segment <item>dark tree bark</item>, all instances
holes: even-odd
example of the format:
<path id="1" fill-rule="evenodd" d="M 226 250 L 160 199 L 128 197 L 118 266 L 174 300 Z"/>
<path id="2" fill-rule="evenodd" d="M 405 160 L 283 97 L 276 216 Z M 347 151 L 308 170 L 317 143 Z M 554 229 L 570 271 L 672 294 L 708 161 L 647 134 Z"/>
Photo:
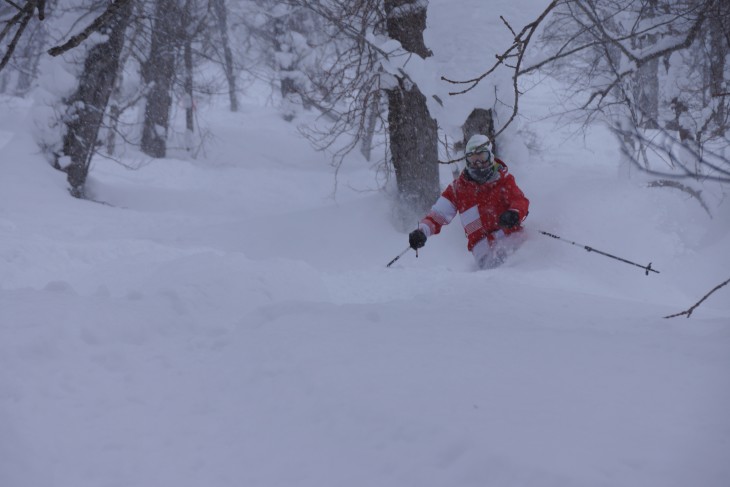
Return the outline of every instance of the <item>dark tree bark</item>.
<path id="1" fill-rule="evenodd" d="M 76 197 L 84 197 L 84 187 L 88 174 L 90 161 L 95 151 L 98 134 L 111 93 L 113 89 L 121 52 L 124 44 L 124 36 L 130 15 L 132 2 L 128 2 L 120 7 L 106 24 L 100 28 L 99 32 L 107 36 L 107 40 L 92 47 L 88 53 L 76 92 L 66 100 L 67 110 L 64 117 L 67 129 L 63 142 L 62 154 L 58 156 L 66 156 L 62 162 L 58 157 L 55 163 L 57 168 L 62 169 L 67 173 L 72 195 Z"/>
<path id="2" fill-rule="evenodd" d="M 225 0 L 213 0 L 213 5 L 216 15 L 220 31 L 224 56 L 224 68 L 229 90 L 230 108 L 232 112 L 238 111 L 237 85 L 232 52 L 230 45 L 228 30 L 227 12 L 227 8 L 225 4 Z"/>
<path id="3" fill-rule="evenodd" d="M 388 91 L 389 108 L 388 119 L 390 144 L 397 185 L 400 197 L 406 208 L 423 215 L 438 197 L 439 191 L 437 148 L 437 125 L 428 112 L 425 98 L 415 85 L 408 86 L 405 80 L 399 78 L 399 88 Z"/>
<path id="4" fill-rule="evenodd" d="M 28 0 L 22 7 L 14 3 L 9 5 L 2 5 L 7 12 L 2 12 L 5 14 L 0 29 L 0 42 L 4 42 L 2 46 L 5 50 L 4 54 L 0 59 L 0 72 L 7 66 L 19 42 L 30 22 L 38 5 L 38 0 Z M 38 19 L 42 20 L 41 14 Z"/>
<path id="5" fill-rule="evenodd" d="M 726 66 L 726 59 L 730 50 L 730 5 L 723 2 L 717 2 L 709 18 L 710 32 L 709 72 L 710 95 L 716 98 L 726 90 L 725 74 Z M 715 126 L 715 136 L 723 137 L 728 130 L 729 121 L 725 103 L 719 99 L 713 111 Z"/>
<path id="6" fill-rule="evenodd" d="M 643 128 L 654 129 L 658 128 L 657 120 L 659 120 L 659 58 L 654 58 L 640 65 L 635 73 L 633 95 L 637 110 L 636 117 L 639 125 Z M 654 46 L 660 40 L 656 34 L 645 34 L 633 38 L 635 48 L 645 49 Z M 648 21 L 656 17 L 657 0 L 648 0 L 644 7 L 645 17 Z"/>
<path id="7" fill-rule="evenodd" d="M 192 39 L 186 39 L 184 47 L 184 57 L 185 69 L 184 88 L 186 100 L 185 104 L 186 114 L 186 130 L 191 133 L 194 132 L 194 117 L 193 68 L 193 62 Z"/>
<path id="8" fill-rule="evenodd" d="M 422 215 L 429 209 L 439 194 L 438 150 L 437 123 L 430 115 L 425 97 L 410 79 L 402 77 L 398 79 L 398 87 L 388 91 L 389 112 L 388 117 L 390 147 L 399 195 L 404 208 Z M 424 45 L 423 34 L 426 24 L 426 4 L 413 0 L 385 0 L 385 10 L 387 17 L 387 31 L 390 37 L 399 41 L 404 48 L 424 58 L 432 54 Z"/>
<path id="9" fill-rule="evenodd" d="M 426 12 L 427 2 L 420 2 L 417 0 L 385 0 L 384 7 L 387 18 L 386 22 L 388 35 L 393 39 L 398 40 L 405 49 L 418 55 L 423 58 L 429 57 L 433 54 L 425 45 L 423 35 L 426 25 Z"/>
<path id="10" fill-rule="evenodd" d="M 193 32 L 194 28 L 193 23 L 193 1 L 187 0 L 182 17 L 181 35 L 184 33 L 184 39 L 181 39 L 184 44 L 183 48 L 184 70 L 184 77 L 183 84 L 185 100 L 186 122 L 186 128 L 187 132 L 186 139 L 186 150 L 190 151 L 192 149 L 191 144 L 192 134 L 194 131 L 194 95 L 193 90 L 194 86 L 193 73 Z"/>
<path id="11" fill-rule="evenodd" d="M 462 147 L 465 147 L 468 140 L 475 134 L 482 134 L 487 136 L 493 143 L 494 150 L 496 153 L 495 134 L 495 130 L 494 126 L 493 113 L 491 109 L 484 109 L 478 108 L 473 110 L 467 119 L 462 128 L 464 138 Z"/>
<path id="12" fill-rule="evenodd" d="M 149 87 L 145 109 L 141 145 L 142 151 L 152 157 L 161 158 L 166 156 L 166 145 L 169 126 L 169 114 L 172 102 L 172 89 L 175 73 L 175 60 L 179 44 L 178 39 L 180 16 L 177 0 L 157 0 L 149 58 L 143 67 L 142 74 L 145 84 Z"/>

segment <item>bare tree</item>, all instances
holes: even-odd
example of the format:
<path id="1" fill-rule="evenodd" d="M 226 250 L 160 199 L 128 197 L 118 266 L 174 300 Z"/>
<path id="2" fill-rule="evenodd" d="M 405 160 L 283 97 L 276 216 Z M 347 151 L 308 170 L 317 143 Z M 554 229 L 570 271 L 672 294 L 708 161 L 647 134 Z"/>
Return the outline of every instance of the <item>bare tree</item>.
<path id="1" fill-rule="evenodd" d="M 14 93 L 18 96 L 24 96 L 31 88 L 38 75 L 38 68 L 43 51 L 44 46 L 48 38 L 45 22 L 38 21 L 31 25 L 26 35 L 21 40 L 19 44 L 20 51 L 13 61 L 13 66 L 18 74 Z M 55 8 L 56 0 L 51 0 L 46 2 L 44 11 L 46 15 L 52 14 L 53 9 Z"/>
<path id="2" fill-rule="evenodd" d="M 228 21 L 228 10 L 224 0 L 212 0 L 217 22 L 218 29 L 220 33 L 223 52 L 223 62 L 225 74 L 228 85 L 228 89 L 230 105 L 230 110 L 234 112 L 238 111 L 238 105 L 236 75 L 232 50 L 230 45 Z"/>
<path id="3" fill-rule="evenodd" d="M 180 6 L 180 0 L 156 0 L 149 55 L 142 69 L 142 75 L 144 82 L 148 87 L 141 141 L 141 150 L 152 157 L 166 157 L 170 110 L 172 103 L 172 90 L 174 81 L 176 57 L 180 46 L 179 36 L 181 28 L 182 10 Z"/>
<path id="4" fill-rule="evenodd" d="M 3 21 L 4 26 L 0 29 L 0 43 L 9 38 L 5 52 L 0 60 L 0 71 L 7 65 L 16 49 L 19 42 L 37 11 L 37 17 L 40 22 L 45 19 L 45 0 L 28 0 L 21 4 L 16 3 L 8 0 L 4 0 L 4 3 L 0 7 L 0 15 Z"/>
<path id="5" fill-rule="evenodd" d="M 368 32 L 385 33 L 385 17 L 381 0 L 360 0 L 348 3 L 325 2 L 318 0 L 292 0 L 297 4 L 316 14 L 325 25 L 314 43 L 317 47 L 311 68 L 305 73 L 308 83 L 298 94 L 303 102 L 321 112 L 325 128 L 309 127 L 304 132 L 319 149 L 332 151 L 334 167 L 339 168 L 345 156 L 361 144 L 363 138 L 372 140 L 376 133 L 383 133 L 387 126 L 386 115 L 387 111 L 382 101 L 384 88 L 380 63 L 390 55 L 368 41 L 364 34 Z M 370 152 L 371 141 L 366 151 Z"/>
<path id="6" fill-rule="evenodd" d="M 169 135 L 172 129 L 173 103 L 175 99 L 181 100 L 185 115 L 185 125 L 184 148 L 191 152 L 193 148 L 193 134 L 197 132 L 195 112 L 197 108 L 196 98 L 202 88 L 195 80 L 200 61 L 220 62 L 212 55 L 212 44 L 219 42 L 220 36 L 217 28 L 221 24 L 214 18 L 214 0 L 151 0 L 147 2 L 135 2 L 140 14 L 136 17 L 147 21 L 135 22 L 130 38 L 129 46 L 123 55 L 124 63 L 130 62 L 140 66 L 141 79 L 137 88 L 124 94 L 116 90 L 109 110 L 107 139 L 108 153 L 112 154 L 117 136 L 121 135 L 128 143 L 139 144 L 143 152 L 155 158 L 168 156 L 169 147 Z M 141 99 L 143 117 L 140 137 L 133 124 L 119 129 L 118 122 L 124 111 L 138 105 Z M 117 84 L 118 89 L 127 68 L 123 63 L 120 67 Z M 232 92 L 229 97 L 237 104 L 236 93 Z M 135 84 L 134 78 L 130 76 L 131 84 Z"/>
<path id="7" fill-rule="evenodd" d="M 285 1 L 271 0 L 253 0 L 248 7 L 239 10 L 238 21 L 247 33 L 245 49 L 250 71 L 258 78 L 267 80 L 271 85 L 283 118 L 288 121 L 293 121 L 301 107 L 308 109 L 312 108 L 312 102 L 305 94 L 313 89 L 314 64 L 318 62 L 317 57 L 330 48 L 322 44 L 329 34 L 322 32 L 322 18 L 309 6 L 320 7 L 320 0 L 289 0 Z"/>
<path id="8" fill-rule="evenodd" d="M 132 1 L 119 2 L 118 8 L 112 10 L 113 14 L 109 15 L 97 30 L 106 36 L 106 40 L 95 45 L 89 49 L 76 91 L 65 101 L 66 109 L 63 118 L 66 128 L 61 154 L 56 154 L 54 165 L 67 173 L 72 195 L 79 198 L 85 197 L 85 185 L 91 160 L 96 148 L 98 136 L 115 79 L 124 41 L 124 36 L 131 10 Z"/>
<path id="9" fill-rule="evenodd" d="M 727 91 L 728 68 L 726 61 L 730 48 L 730 3 L 720 0 L 553 0 L 536 19 L 514 35 L 514 43 L 506 48 L 491 68 L 478 78 L 462 81 L 470 89 L 500 66 L 512 69 L 514 82 L 514 108 L 512 121 L 519 107 L 519 79 L 540 69 L 569 82 L 571 100 L 582 100 L 571 114 L 587 123 L 598 118 L 608 122 L 619 137 L 626 155 L 638 168 L 668 178 L 679 177 L 730 182 L 730 162 L 724 153 L 730 147 L 728 111 L 729 97 L 716 95 Z M 525 55 L 534 33 L 541 28 L 543 45 L 540 54 L 533 53 L 531 64 L 525 63 Z"/>
<path id="10" fill-rule="evenodd" d="M 106 153 L 111 156 L 115 154 L 118 135 L 125 138 L 120 129 L 120 120 L 124 112 L 129 108 L 136 105 L 144 95 L 144 90 L 140 87 L 132 95 L 124 93 L 122 88 L 126 78 L 132 78 L 129 74 L 125 72 L 130 61 L 138 48 L 139 41 L 144 35 L 145 23 L 138 20 L 145 18 L 143 2 L 133 2 L 133 20 L 128 28 L 126 40 L 120 58 L 107 112 L 106 133 Z"/>
<path id="11" fill-rule="evenodd" d="M 303 101 L 320 110 L 328 122 L 323 129 L 309 129 L 306 133 L 320 148 L 333 150 L 336 167 L 340 165 L 345 155 L 366 141 L 365 155 L 370 156 L 372 141 L 378 132 L 385 136 L 383 159 L 392 166 L 398 192 L 399 218 L 411 226 L 416 214 L 421 215 L 435 200 L 439 193 L 437 124 L 429 114 L 425 96 L 403 69 L 390 70 L 411 56 L 430 56 L 423 40 L 427 2 L 407 0 L 360 0 L 349 2 L 326 0 L 290 0 L 296 4 L 306 7 L 325 20 L 330 41 L 320 45 L 327 47 L 318 50 L 317 69 L 306 73 L 309 79 L 307 90 L 298 92 Z M 400 47 L 389 53 L 373 42 L 370 34 L 386 36 L 399 41 Z"/>
<path id="12" fill-rule="evenodd" d="M 194 77 L 195 64 L 194 59 L 194 44 L 204 30 L 208 27 L 209 14 L 212 6 L 210 0 L 202 3 L 195 0 L 186 0 L 182 13 L 180 30 L 178 37 L 183 46 L 184 75 L 183 80 L 183 94 L 186 116 L 186 131 L 185 150 L 192 151 L 192 139 L 195 128 L 194 116 L 195 108 Z"/>
<path id="13" fill-rule="evenodd" d="M 392 160 L 401 199 L 407 208 L 419 214 L 425 214 L 440 193 L 438 170 L 438 142 L 437 123 L 429 114 L 426 98 L 415 84 L 408 77 L 397 77 L 397 86 L 387 90 L 389 103 L 388 120 L 388 128 Z M 387 31 L 390 37 L 400 42 L 404 49 L 423 58 L 429 57 L 433 53 L 424 45 L 423 34 L 426 24 L 426 4 L 413 0 L 385 0 L 385 7 Z"/>

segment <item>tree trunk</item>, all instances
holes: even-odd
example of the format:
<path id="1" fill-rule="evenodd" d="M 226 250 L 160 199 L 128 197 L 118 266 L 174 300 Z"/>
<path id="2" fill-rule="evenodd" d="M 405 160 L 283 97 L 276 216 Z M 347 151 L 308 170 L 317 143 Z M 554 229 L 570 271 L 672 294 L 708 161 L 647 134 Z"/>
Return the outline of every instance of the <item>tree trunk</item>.
<path id="1" fill-rule="evenodd" d="M 186 121 L 186 133 L 185 142 L 187 151 L 191 151 L 192 147 L 192 138 L 194 130 L 194 98 L 193 90 L 194 86 L 193 79 L 193 53 L 192 44 L 194 36 L 193 15 L 193 0 L 186 0 L 185 6 L 181 21 L 182 25 L 180 31 L 183 37 L 181 40 L 184 42 L 183 50 L 184 68 L 184 80 L 183 84 L 185 101 Z"/>
<path id="2" fill-rule="evenodd" d="M 293 23 L 292 17 L 293 12 L 290 7 L 286 14 L 275 19 L 273 23 L 273 33 L 275 57 L 280 86 L 280 91 L 282 99 L 282 115 L 285 120 L 289 122 L 293 120 L 297 114 L 292 100 L 298 93 L 294 72 L 296 62 L 294 56 L 290 30 Z"/>
<path id="3" fill-rule="evenodd" d="M 436 121 L 430 116 L 425 97 L 411 80 L 406 78 L 398 78 L 398 87 L 388 91 L 389 112 L 388 117 L 388 129 L 391 153 L 401 205 L 402 216 L 407 219 L 409 212 L 422 216 L 430 207 L 438 196 L 439 191 L 438 151 L 437 126 Z M 385 12 L 387 16 L 387 30 L 390 37 L 400 42 L 404 48 L 424 58 L 432 54 L 424 45 L 423 34 L 426 24 L 426 2 L 415 0 L 385 0 Z M 414 223 L 404 220 L 404 224 Z"/>
<path id="4" fill-rule="evenodd" d="M 399 88 L 388 91 L 389 109 L 388 118 L 390 146 L 400 200 L 404 217 L 409 218 L 408 212 L 423 216 L 439 195 L 439 177 L 437 153 L 437 123 L 430 117 L 424 95 L 420 92 L 417 86 L 399 78 Z"/>
<path id="5" fill-rule="evenodd" d="M 222 44 L 224 55 L 224 68 L 229 90 L 230 108 L 231 112 L 238 112 L 238 106 L 236 78 L 228 31 L 227 18 L 227 8 L 225 4 L 225 0 L 214 0 L 213 4 L 218 22 L 218 26 L 221 33 Z"/>
<path id="6" fill-rule="evenodd" d="M 715 125 L 714 136 L 723 137 L 728 131 L 728 124 L 725 100 L 719 95 L 727 90 L 725 82 L 726 59 L 730 50 L 730 6 L 717 2 L 709 19 L 710 30 L 709 77 L 710 95 L 713 99 L 710 103 L 714 108 L 713 112 Z"/>
<path id="7" fill-rule="evenodd" d="M 381 116 L 381 94 L 379 90 L 372 92 L 366 115 L 366 121 L 360 148 L 362 154 L 368 162 L 370 161 L 374 137 L 378 118 Z"/>
<path id="8" fill-rule="evenodd" d="M 33 82 L 38 78 L 38 67 L 40 62 L 41 56 L 45 54 L 44 47 L 48 38 L 48 30 L 46 22 L 38 22 L 34 26 L 29 38 L 25 44 L 22 56 L 23 61 L 15 64 L 22 65 L 16 82 L 15 93 L 18 96 L 24 96 L 31 90 Z M 55 14 L 56 7 L 58 0 L 45 0 L 43 8 L 45 17 L 51 17 Z"/>
<path id="9" fill-rule="evenodd" d="M 186 129 L 190 138 L 194 130 L 194 113 L 193 72 L 193 63 L 192 40 L 189 38 L 185 40 L 184 51 L 185 72 L 184 87 L 185 94 L 186 124 Z M 190 150 L 191 146 L 186 148 Z"/>
<path id="10" fill-rule="evenodd" d="M 634 76 L 634 82 L 633 97 L 636 108 L 638 125 L 643 128 L 652 129 L 658 128 L 659 108 L 659 59 L 656 58 L 640 65 Z M 634 39 L 635 47 L 644 49 L 656 44 L 658 40 L 655 34 L 641 35 Z M 649 0 L 646 5 L 645 19 L 650 20 L 656 16 L 657 0 Z"/>
<path id="11" fill-rule="evenodd" d="M 37 77 L 40 58 L 43 52 L 43 46 L 47 36 L 45 27 L 39 24 L 23 49 L 22 56 L 23 62 L 17 78 L 15 93 L 18 96 L 23 96 L 27 94 L 31 88 L 33 82 Z"/>
<path id="12" fill-rule="evenodd" d="M 195 128 L 194 118 L 196 109 L 194 95 L 194 70 L 193 43 L 200 32 L 201 27 L 206 24 L 202 20 L 195 18 L 195 0 L 186 0 L 181 19 L 180 40 L 183 44 L 184 76 L 183 84 L 184 94 L 184 102 L 186 117 L 185 148 L 188 153 L 192 153 L 194 144 L 193 140 Z"/>
<path id="13" fill-rule="evenodd" d="M 108 155 L 113 155 L 116 151 L 116 138 L 119 124 L 119 120 L 124 110 L 122 103 L 122 86 L 124 79 L 124 68 L 128 60 L 132 53 L 132 47 L 125 47 L 122 52 L 118 66 L 118 70 L 116 75 L 113 89 L 110 98 L 108 113 L 108 124 L 106 138 L 106 150 Z M 138 38 L 142 29 L 140 22 L 133 22 L 130 27 L 132 32 L 127 31 L 127 46 L 136 46 Z M 140 7 L 140 4 L 136 4 L 133 9 Z M 137 18 L 138 12 L 133 14 Z"/>
<path id="14" fill-rule="evenodd" d="M 156 10 L 149 57 L 142 69 L 142 75 L 145 83 L 149 88 L 145 109 L 141 146 L 142 151 L 152 157 L 161 158 L 166 156 L 166 144 L 169 127 L 169 114 L 172 102 L 171 94 L 175 72 L 175 61 L 178 44 L 180 15 L 177 0 L 157 0 Z"/>
<path id="15" fill-rule="evenodd" d="M 96 147 L 98 134 L 113 87 L 124 42 L 124 36 L 131 10 L 132 2 L 127 2 L 105 26 L 100 29 L 100 33 L 107 36 L 107 40 L 90 48 L 84 66 L 76 92 L 67 101 L 67 110 L 64 117 L 67 129 L 63 141 L 62 158 L 58 157 L 55 163 L 56 167 L 63 170 L 67 173 L 72 196 L 84 198 L 84 187 L 88 174 L 90 162 Z"/>

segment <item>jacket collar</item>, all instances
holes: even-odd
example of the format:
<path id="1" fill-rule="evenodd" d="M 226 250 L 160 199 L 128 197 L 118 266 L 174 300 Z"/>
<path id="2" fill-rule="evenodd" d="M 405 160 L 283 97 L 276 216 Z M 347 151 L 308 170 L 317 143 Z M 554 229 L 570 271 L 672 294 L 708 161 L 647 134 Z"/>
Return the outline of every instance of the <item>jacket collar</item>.
<path id="1" fill-rule="evenodd" d="M 503 174 L 507 169 L 506 165 L 499 159 L 495 159 L 496 169 L 491 177 L 486 181 L 480 182 L 471 177 L 466 169 L 463 170 L 461 175 L 464 180 L 470 183 L 478 185 L 488 184 L 493 183 L 501 179 Z"/>

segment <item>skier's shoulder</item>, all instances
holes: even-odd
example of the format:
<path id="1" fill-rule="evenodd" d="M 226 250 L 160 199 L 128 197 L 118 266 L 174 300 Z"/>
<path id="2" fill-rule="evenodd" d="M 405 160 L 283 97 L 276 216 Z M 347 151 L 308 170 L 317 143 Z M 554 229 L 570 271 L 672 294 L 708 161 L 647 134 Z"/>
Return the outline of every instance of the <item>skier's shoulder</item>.
<path id="1" fill-rule="evenodd" d="M 495 158 L 495 164 L 496 162 L 497 169 L 499 176 L 498 181 L 502 183 L 508 183 L 516 184 L 515 178 L 510 172 L 508 167 L 506 163 L 500 159 Z"/>

